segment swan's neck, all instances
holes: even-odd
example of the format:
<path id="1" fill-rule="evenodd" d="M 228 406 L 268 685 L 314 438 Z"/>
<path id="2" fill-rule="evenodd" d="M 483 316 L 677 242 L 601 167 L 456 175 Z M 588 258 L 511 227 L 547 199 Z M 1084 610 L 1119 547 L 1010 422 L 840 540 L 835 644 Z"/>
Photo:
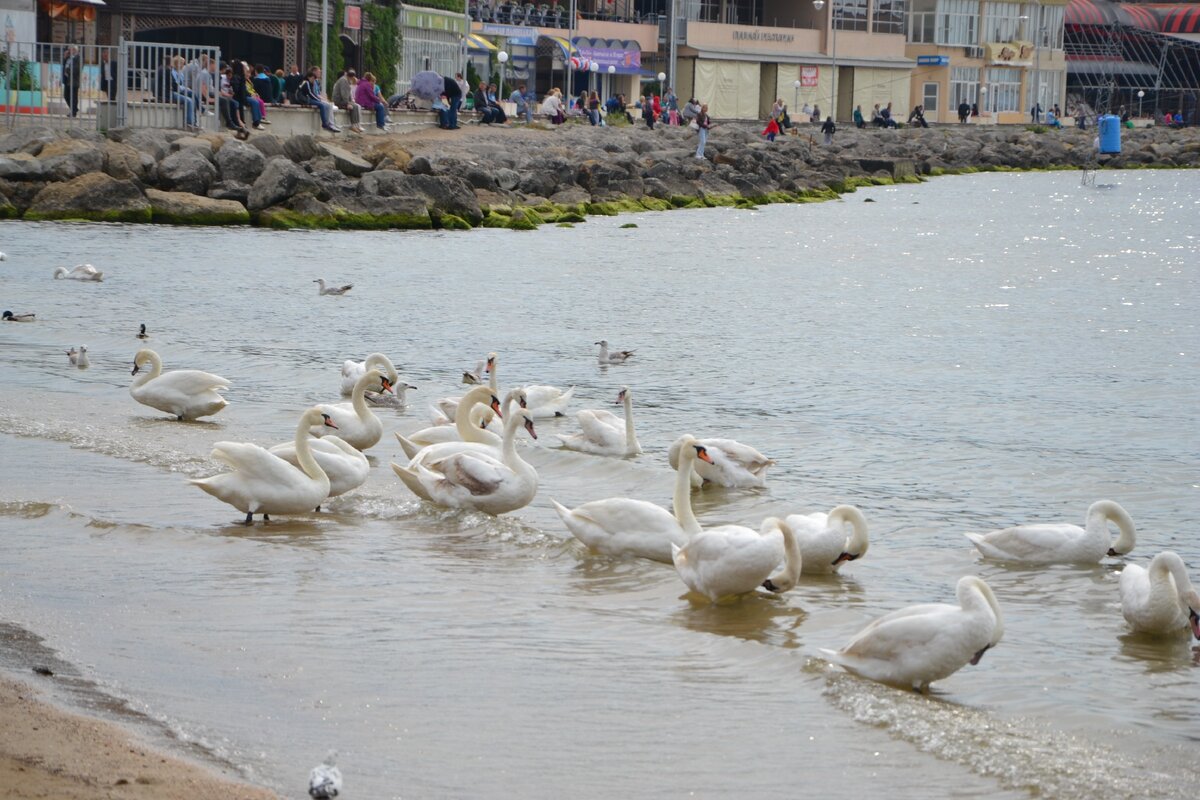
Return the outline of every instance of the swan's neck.
<path id="1" fill-rule="evenodd" d="M 367 405 L 365 399 L 365 392 L 369 384 L 373 381 L 379 381 L 378 374 L 372 370 L 368 370 L 368 372 L 357 380 L 352 392 L 352 406 L 359 419 L 365 422 L 374 417 L 373 413 Z"/>
<path id="2" fill-rule="evenodd" d="M 1189 601 L 1189 597 L 1194 593 L 1194 589 L 1187 574 L 1182 560 L 1172 552 L 1166 551 L 1155 556 L 1151 563 L 1149 570 L 1152 589 L 1171 591 L 1183 599 L 1185 606 Z M 1170 586 L 1172 577 L 1174 586 Z"/>
<path id="3" fill-rule="evenodd" d="M 630 394 L 626 393 L 624 400 L 625 424 L 626 450 L 628 454 L 632 454 L 637 451 L 638 445 L 635 433 L 632 409 L 632 399 Z"/>
<path id="4" fill-rule="evenodd" d="M 465 442 L 476 442 L 480 439 L 475 435 L 474 426 L 471 421 L 471 412 L 479 402 L 478 398 L 482 393 L 478 392 L 476 387 L 462 396 L 457 407 L 454 420 L 456 430 L 461 440 Z M 503 410 L 507 414 L 507 407 Z"/>
<path id="5" fill-rule="evenodd" d="M 848 521 L 852 526 L 852 532 L 844 548 L 845 552 L 856 558 L 863 556 L 867 551 L 869 546 L 868 527 L 865 519 L 859 510 L 853 506 L 837 506 L 830 514 L 830 521 L 835 524 L 839 533 Z"/>
<path id="6" fill-rule="evenodd" d="M 1119 530 L 1119 535 L 1111 549 L 1122 555 L 1131 551 L 1135 544 L 1135 528 L 1132 520 L 1122 506 L 1110 501 L 1102 501 L 1096 503 L 1090 508 L 1087 523 L 1088 533 L 1103 538 L 1106 542 L 1110 540 L 1107 524 L 1109 520 L 1115 523 Z"/>
<path id="7" fill-rule="evenodd" d="M 139 374 L 135 376 L 134 385 L 140 386 L 159 377 L 162 371 L 162 365 L 161 358 L 153 351 L 148 351 L 144 360 L 150 361 L 150 367 L 147 371 L 139 369 Z"/>
<path id="8" fill-rule="evenodd" d="M 304 416 L 298 427 L 295 436 L 294 445 L 298 463 L 300 467 L 309 478 L 319 481 L 329 479 L 312 455 L 310 444 L 311 438 L 309 434 L 311 423 L 308 416 Z"/>
<path id="9" fill-rule="evenodd" d="M 673 504 L 674 516 L 684 532 L 690 535 L 694 535 L 700 532 L 701 528 L 693 512 L 691 501 L 691 478 L 695 457 L 695 448 L 689 444 L 681 448 L 673 497 Z"/>
<path id="10" fill-rule="evenodd" d="M 504 411 L 506 415 L 504 434 L 502 445 L 502 461 L 515 472 L 533 470 L 533 467 L 526 463 L 517 452 L 515 442 L 518 429 L 524 425 L 524 415 L 511 412 L 511 405 L 505 407 Z"/>
<path id="11" fill-rule="evenodd" d="M 493 359 L 489 372 L 489 382 L 488 384 L 493 393 L 498 393 L 497 369 L 495 360 Z"/>
<path id="12" fill-rule="evenodd" d="M 775 519 L 776 525 L 783 535 L 785 557 L 784 568 L 778 574 L 770 576 L 769 581 L 773 586 L 775 592 L 785 592 L 795 587 L 799 579 L 802 568 L 802 560 L 800 546 L 791 528 L 783 520 Z"/>
<path id="13" fill-rule="evenodd" d="M 988 585 L 983 580 L 973 577 L 961 582 L 957 592 L 960 605 L 965 611 L 972 612 L 988 611 L 994 618 L 995 622 L 993 633 L 990 641 L 992 645 L 1000 641 L 1003 633 L 1003 620 L 1000 608 L 994 594 Z"/>

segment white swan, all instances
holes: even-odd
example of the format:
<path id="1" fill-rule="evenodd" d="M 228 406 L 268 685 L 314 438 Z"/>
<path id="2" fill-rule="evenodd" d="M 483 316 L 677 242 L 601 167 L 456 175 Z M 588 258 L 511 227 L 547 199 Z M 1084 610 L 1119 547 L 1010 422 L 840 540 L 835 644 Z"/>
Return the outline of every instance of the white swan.
<path id="1" fill-rule="evenodd" d="M 754 448 L 731 439 L 710 438 L 697 440 L 705 446 L 712 457 L 712 463 L 697 462 L 694 466 L 696 476 L 692 484 L 709 483 L 732 488 L 764 487 L 767 469 L 776 462 Z M 670 464 L 675 467 L 680 445 L 678 440 L 671 445 L 668 455 Z"/>
<path id="2" fill-rule="evenodd" d="M 102 281 L 104 273 L 90 264 L 80 264 L 69 270 L 65 267 L 58 267 L 54 272 L 54 279 L 68 279 L 82 281 Z"/>
<path id="3" fill-rule="evenodd" d="M 797 514 L 787 516 L 786 521 L 793 530 L 803 556 L 803 573 L 808 574 L 828 574 L 838 571 L 842 563 L 855 560 L 866 554 L 869 545 L 867 522 L 859 509 L 852 505 L 840 505 L 833 508 L 829 513 L 815 512 L 805 515 Z M 853 525 L 849 537 L 844 528 L 847 523 Z"/>
<path id="4" fill-rule="evenodd" d="M 371 369 L 358 379 L 352 392 L 352 399 L 350 403 L 322 404 L 316 406 L 333 420 L 341 438 L 347 443 L 361 451 L 369 448 L 378 443 L 382 436 L 383 430 L 381 421 L 367 405 L 363 395 L 369 386 L 381 386 L 384 392 L 391 391 L 391 383 L 380 369 Z M 328 433 L 322 425 L 314 425 L 311 433 L 318 438 Z"/>
<path id="5" fill-rule="evenodd" d="M 80 369 L 84 369 L 90 367 L 90 361 L 88 355 L 88 349 L 86 345 L 81 345 L 75 357 L 70 360 Z"/>
<path id="6" fill-rule="evenodd" d="M 628 387 L 622 387 L 617 397 L 616 404 L 624 404 L 624 420 L 606 410 L 582 410 L 575 414 L 583 433 L 558 437 L 565 448 L 598 455 L 631 456 L 639 454 L 642 450 L 635 434 L 632 412 L 632 394 Z"/>
<path id="7" fill-rule="evenodd" d="M 941 604 L 922 604 L 901 609 L 874 620 L 838 651 L 820 650 L 833 662 L 841 665 L 849 672 L 880 682 L 926 691 L 932 682 L 949 676 L 967 664 L 978 664 L 985 652 L 999 643 L 1003 634 L 1002 615 L 992 590 L 981 578 L 965 575 L 957 582 L 956 592 L 959 605 Z"/>
<path id="8" fill-rule="evenodd" d="M 737 524 L 701 529 L 682 547 L 672 543 L 673 562 L 681 579 L 692 591 L 706 596 L 715 602 L 753 591 L 762 586 L 772 592 L 785 592 L 794 587 L 802 570 L 801 555 L 792 531 L 785 521 L 774 517 L 764 519 L 759 532 Z M 773 574 L 781 561 L 785 565 L 783 571 Z"/>
<path id="9" fill-rule="evenodd" d="M 353 288 L 353 284 L 348 284 L 337 286 L 327 286 L 324 279 L 317 279 L 313 281 L 319 284 L 318 291 L 319 296 L 334 295 L 343 295 Z"/>
<path id="10" fill-rule="evenodd" d="M 459 441 L 479 443 L 499 448 L 502 443 L 502 437 L 481 428 L 480 423 L 490 419 L 493 414 L 500 412 L 500 403 L 489 386 L 477 386 L 461 398 L 453 427 L 441 425 L 421 429 L 407 436 L 395 433 L 397 439 L 408 458 L 414 458 L 421 448 L 434 444 Z"/>
<path id="11" fill-rule="evenodd" d="M 394 387 L 400 383 L 399 376 L 393 363 L 384 353 L 371 353 L 362 363 L 351 360 L 344 361 L 341 368 L 341 396 L 350 397 L 353 391 L 355 383 L 370 369 L 380 369 Z"/>
<path id="12" fill-rule="evenodd" d="M 1159 635 L 1176 635 L 1187 630 L 1200 641 L 1200 596 L 1190 582 L 1182 559 L 1173 551 L 1164 551 L 1153 557 L 1148 570 L 1136 564 L 1127 564 L 1120 573 L 1119 584 L 1123 616 L 1134 631 Z"/>
<path id="13" fill-rule="evenodd" d="M 619 497 L 588 502 L 570 510 L 552 500 L 554 506 L 570 533 L 590 549 L 607 555 L 641 557 L 667 564 L 672 563 L 672 545 L 683 546 L 701 529 L 692 511 L 689 475 L 692 460 L 709 458 L 703 446 L 690 443 L 682 452 L 676 478 L 673 499 L 674 514 L 651 502 Z"/>
<path id="14" fill-rule="evenodd" d="M 546 385 L 528 385 L 523 387 L 527 400 L 527 409 L 535 419 L 540 419 L 561 416 L 565 416 L 565 410 L 569 403 L 575 390 L 574 385 L 564 391 L 557 387 Z"/>
<path id="15" fill-rule="evenodd" d="M 336 435 L 329 435 L 324 437 L 311 439 L 308 443 L 313 457 L 326 474 L 330 485 L 328 497 L 338 496 L 361 486 L 368 479 L 370 466 L 365 455 Z M 302 468 L 294 442 L 277 444 L 268 451 L 295 466 Z M 315 511 L 322 510 L 319 503 Z"/>
<path id="16" fill-rule="evenodd" d="M 457 419 L 457 411 L 461 398 L 460 396 L 450 396 L 439 399 L 435 407 L 431 407 L 431 421 L 434 426 L 451 424 Z M 472 385 L 480 383 L 480 379 L 482 372 L 488 373 L 488 386 L 493 393 L 498 393 L 495 365 L 497 354 L 493 352 L 488 354 L 487 359 L 476 368 L 476 373 L 463 372 L 463 384 Z"/>
<path id="17" fill-rule="evenodd" d="M 15 313 L 10 310 L 4 310 L 2 316 L 3 321 L 16 322 L 31 322 L 35 321 L 35 314 L 30 312 L 21 312 Z"/>
<path id="18" fill-rule="evenodd" d="M 250 443 L 219 442 L 214 445 L 212 457 L 230 466 L 232 471 L 207 478 L 188 481 L 211 495 L 245 513 L 247 525 L 251 524 L 255 513 L 261 513 L 267 522 L 270 514 L 304 513 L 320 505 L 329 494 L 330 484 L 328 477 L 314 458 L 310 446 L 309 428 L 314 425 L 337 427 L 319 408 L 311 408 L 301 416 L 296 432 L 294 442 L 299 468 L 261 447 Z"/>
<path id="19" fill-rule="evenodd" d="M 594 343 L 600 346 L 600 351 L 598 357 L 599 363 L 603 365 L 625 363 L 628 359 L 634 355 L 635 350 L 617 350 L 610 352 L 608 340 L 601 340 Z"/>
<path id="20" fill-rule="evenodd" d="M 197 370 L 179 370 L 163 373 L 161 360 L 157 353 L 149 349 L 140 349 L 135 356 L 132 374 L 135 378 L 130 388 L 130 395 L 140 403 L 174 415 L 180 420 L 194 420 L 200 417 L 216 414 L 229 404 L 218 392 L 232 385 L 228 380 L 213 374 Z M 140 377 L 136 377 L 146 362 L 150 363 L 150 371 Z"/>
<path id="21" fill-rule="evenodd" d="M 1130 552 L 1135 544 L 1135 528 L 1132 520 L 1124 509 L 1114 501 L 1102 500 L 1092 504 L 1087 511 L 1086 529 L 1072 524 L 1034 524 L 1017 526 L 982 534 L 964 533 L 985 557 L 1005 561 L 1029 563 L 1095 563 L 1106 556 L 1119 556 Z M 1107 523 L 1110 519 L 1119 527 L 1120 534 L 1116 542 L 1111 544 Z"/>
<path id="22" fill-rule="evenodd" d="M 505 431 L 502 446 L 499 450 L 482 444 L 463 442 L 436 444 L 422 449 L 406 468 L 392 462 L 392 469 L 413 493 L 426 500 L 445 507 L 471 509 L 490 514 L 498 514 L 522 508 L 530 503 L 537 491 L 538 477 L 536 470 L 518 455 L 515 445 L 516 431 L 523 426 L 536 439 L 532 416 L 524 409 L 511 407 L 505 421 Z"/>

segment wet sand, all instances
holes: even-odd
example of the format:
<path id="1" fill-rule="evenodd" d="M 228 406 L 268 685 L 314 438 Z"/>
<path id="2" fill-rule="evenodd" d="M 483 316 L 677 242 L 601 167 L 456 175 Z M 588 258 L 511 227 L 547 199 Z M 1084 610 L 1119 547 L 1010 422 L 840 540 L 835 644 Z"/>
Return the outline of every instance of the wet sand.
<path id="1" fill-rule="evenodd" d="M 144 798 L 192 800 L 242 798 L 253 800 L 279 798 L 275 793 L 246 784 L 208 768 L 168 755 L 140 742 L 134 735 L 111 723 L 65 711 L 45 701 L 34 684 L 0 674 L 0 767 L 0 786 L 6 799 L 51 798 L 58 800 L 78 800 Z"/>

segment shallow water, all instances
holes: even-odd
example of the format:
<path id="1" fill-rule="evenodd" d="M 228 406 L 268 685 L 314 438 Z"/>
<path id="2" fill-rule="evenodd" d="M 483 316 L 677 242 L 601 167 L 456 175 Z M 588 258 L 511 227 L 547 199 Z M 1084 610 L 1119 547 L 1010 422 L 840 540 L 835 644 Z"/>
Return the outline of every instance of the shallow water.
<path id="1" fill-rule="evenodd" d="M 25 627 L 105 692 L 256 780 L 299 797 L 309 768 L 334 746 L 354 797 L 382 797 L 739 796 L 804 787 L 822 796 L 1194 797 L 1200 790 L 1196 643 L 1131 636 L 1120 615 L 1115 558 L 1093 568 L 1013 569 L 980 561 L 961 534 L 1032 520 L 1082 522 L 1087 505 L 1104 496 L 1120 501 L 1138 524 L 1137 564 L 1170 547 L 1200 576 L 1197 425 L 1200 172 L 1105 174 L 1106 188 L 1081 188 L 1074 173 L 968 176 L 858 192 L 837 203 L 596 218 L 573 230 L 347 233 L 9 223 L 0 228 L 0 306 L 39 313 L 36 324 L 0 326 L 0 619 Z M 871 521 L 871 551 L 836 578 L 804 580 L 794 592 L 715 608 L 690 602 L 670 567 L 591 556 L 566 533 L 551 506 L 622 495 L 669 503 L 672 481 L 664 451 L 681 432 L 739 438 L 777 459 L 765 491 L 704 490 L 694 497 L 700 521 L 754 524 L 764 516 L 856 503 Z M 499 381 L 577 386 L 574 409 L 611 404 L 620 385 L 632 386 L 642 457 L 615 461 L 553 450 L 554 433 L 573 430 L 572 418 L 538 423 L 539 442 L 521 451 L 539 469 L 541 490 L 531 506 L 500 518 L 435 509 L 413 499 L 386 464 L 403 456 L 391 433 L 425 426 L 428 402 L 461 391 L 458 376 L 491 349 L 499 352 Z M 337 399 L 341 360 L 386 351 L 414 390 L 407 409 L 380 411 L 385 428 L 368 484 L 317 513 L 244 529 L 234 511 L 185 482 L 218 471 L 207 455 L 216 440 L 283 442 L 307 404 Z M 818 658 L 873 618 L 908 603 L 951 600 L 956 579 L 971 572 L 989 580 L 1007 617 L 1002 644 L 922 698 L 838 673 Z M 126 392 L 139 322 L 168 368 L 203 368 L 231 379 L 230 407 L 209 421 L 180 425 L 133 401 Z M 50 280 L 53 267 L 88 261 L 109 273 L 100 285 Z M 592 342 L 602 337 L 639 353 L 629 365 L 598 368 Z M 347 297 L 317 297 L 315 277 L 357 284 Z M 91 369 L 70 368 L 62 350 L 87 343 Z"/>

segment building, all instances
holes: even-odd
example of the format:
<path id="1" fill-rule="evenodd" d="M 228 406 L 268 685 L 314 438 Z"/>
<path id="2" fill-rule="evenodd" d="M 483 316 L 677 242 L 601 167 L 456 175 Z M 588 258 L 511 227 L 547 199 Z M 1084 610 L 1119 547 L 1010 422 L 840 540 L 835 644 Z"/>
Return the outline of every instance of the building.
<path id="1" fill-rule="evenodd" d="M 1064 14 L 1068 0 L 909 0 L 906 53 L 917 62 L 911 76 L 911 94 L 914 104 L 923 104 L 927 121 L 955 122 L 960 102 L 979 107 L 977 122 L 1010 123 L 1029 121 L 1036 102 L 1044 110 L 1066 106 L 1066 58 L 1064 54 Z"/>

